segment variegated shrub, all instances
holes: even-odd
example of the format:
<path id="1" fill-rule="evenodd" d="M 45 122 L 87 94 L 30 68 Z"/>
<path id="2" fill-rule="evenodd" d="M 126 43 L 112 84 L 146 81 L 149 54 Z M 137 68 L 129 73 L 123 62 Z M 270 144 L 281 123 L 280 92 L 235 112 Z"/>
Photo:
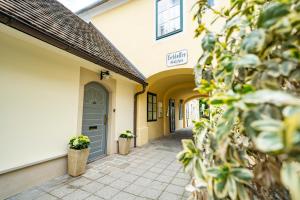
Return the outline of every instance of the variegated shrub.
<path id="1" fill-rule="evenodd" d="M 183 151 L 178 154 L 178 158 L 183 164 L 186 170 L 193 175 L 193 180 L 187 189 L 193 192 L 192 199 L 237 199 L 241 200 L 254 199 L 300 199 L 300 0 L 231 0 L 228 7 L 218 10 L 208 4 L 207 0 L 199 0 L 196 4 L 197 12 L 194 19 L 200 24 L 196 30 L 196 36 L 202 38 L 202 54 L 195 69 L 195 75 L 198 91 L 208 96 L 205 100 L 209 106 L 210 119 L 204 118 L 195 123 L 194 132 L 194 140 L 183 140 Z M 212 12 L 216 17 L 212 24 L 219 20 L 224 21 L 224 29 L 217 32 L 211 29 L 204 16 L 206 11 Z"/>

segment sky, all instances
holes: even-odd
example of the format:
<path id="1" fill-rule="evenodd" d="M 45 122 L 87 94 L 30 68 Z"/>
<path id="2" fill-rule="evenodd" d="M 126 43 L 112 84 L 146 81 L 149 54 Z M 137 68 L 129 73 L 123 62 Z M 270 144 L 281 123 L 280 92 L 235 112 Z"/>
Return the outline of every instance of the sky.
<path id="1" fill-rule="evenodd" d="M 57 0 L 60 2 L 69 9 L 73 12 L 75 12 L 82 9 L 83 8 L 84 8 L 96 2 L 102 1 L 100 0 Z"/>

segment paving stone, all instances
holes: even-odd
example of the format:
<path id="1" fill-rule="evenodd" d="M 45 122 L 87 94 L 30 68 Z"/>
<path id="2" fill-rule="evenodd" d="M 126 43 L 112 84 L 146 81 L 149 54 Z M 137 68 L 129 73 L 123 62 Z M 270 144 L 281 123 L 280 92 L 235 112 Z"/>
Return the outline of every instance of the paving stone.
<path id="1" fill-rule="evenodd" d="M 127 174 L 124 172 L 120 171 L 116 171 L 109 174 L 109 175 L 115 178 L 119 178 L 124 176 Z"/>
<path id="2" fill-rule="evenodd" d="M 53 196 L 49 194 L 43 194 L 43 195 L 37 198 L 36 200 L 57 200 L 58 198 Z"/>
<path id="3" fill-rule="evenodd" d="M 81 188 L 81 189 L 91 193 L 93 193 L 97 191 L 98 191 L 104 187 L 104 184 L 99 183 L 94 181 L 95 182 L 88 183 L 90 184 L 85 185 L 82 187 Z"/>
<path id="4" fill-rule="evenodd" d="M 82 200 L 86 198 L 91 195 L 91 194 L 85 191 L 79 189 L 77 190 L 76 191 L 71 193 L 64 197 L 62 198 L 65 200 Z"/>
<path id="5" fill-rule="evenodd" d="M 140 186 L 147 186 L 154 180 L 142 177 L 139 178 L 133 183 Z"/>
<path id="6" fill-rule="evenodd" d="M 97 171 L 98 170 L 90 170 L 88 171 L 84 174 L 82 176 L 92 180 L 100 179 L 98 178 L 105 176 L 105 174 Z"/>
<path id="7" fill-rule="evenodd" d="M 192 193 L 187 191 L 185 191 L 183 195 L 184 198 L 187 199 L 192 195 Z"/>
<path id="8" fill-rule="evenodd" d="M 107 186 L 103 188 L 99 191 L 94 194 L 102 198 L 106 199 L 111 200 L 113 196 L 114 196 L 121 191 L 119 190 L 109 186 Z"/>
<path id="9" fill-rule="evenodd" d="M 180 186 L 170 184 L 170 186 L 169 184 L 165 190 L 167 192 L 168 192 L 179 195 L 183 195 L 183 194 L 185 190 L 185 188 Z"/>
<path id="10" fill-rule="evenodd" d="M 147 198 L 141 197 L 137 197 L 133 200 L 150 200 Z"/>
<path id="11" fill-rule="evenodd" d="M 80 178 L 73 181 L 69 183 L 71 185 L 76 187 L 80 187 L 85 185 L 91 182 L 92 181 L 84 177 L 80 177 Z"/>
<path id="12" fill-rule="evenodd" d="M 55 189 L 65 183 L 75 180 L 77 178 L 70 177 L 69 175 L 66 175 L 59 177 L 46 182 L 39 186 L 37 187 L 40 189 L 44 191 L 48 192 Z"/>
<path id="13" fill-rule="evenodd" d="M 119 179 L 120 180 L 117 180 L 111 183 L 110 186 L 120 190 L 122 190 L 128 186 L 129 184 L 130 186 L 130 182 L 124 181 L 123 181 Z"/>
<path id="14" fill-rule="evenodd" d="M 159 198 L 159 200 L 180 200 L 181 198 L 181 197 L 175 194 L 167 192 L 164 192 Z"/>
<path id="15" fill-rule="evenodd" d="M 55 189 L 50 192 L 49 193 L 59 198 L 61 198 L 75 191 L 76 189 L 76 187 L 68 185 L 60 185 L 62 186 Z"/>
<path id="16" fill-rule="evenodd" d="M 128 174 L 119 178 L 124 181 L 131 182 L 135 181 L 138 177 L 137 175 Z"/>
<path id="17" fill-rule="evenodd" d="M 174 178 L 172 176 L 160 175 L 154 180 L 160 181 L 158 182 L 163 182 L 167 183 L 172 182 L 170 181 Z"/>
<path id="18" fill-rule="evenodd" d="M 129 171 L 129 173 L 135 175 L 139 176 L 143 174 L 143 172 L 144 174 L 146 170 L 144 169 L 136 169 Z"/>
<path id="19" fill-rule="evenodd" d="M 125 192 L 121 192 L 119 193 L 115 196 L 114 196 L 112 200 L 133 200 L 137 197 L 133 195 Z"/>
<path id="20" fill-rule="evenodd" d="M 180 173 L 177 173 L 176 177 L 179 178 L 190 180 L 191 179 L 190 175 L 189 175 L 186 173 L 178 172 Z"/>
<path id="21" fill-rule="evenodd" d="M 176 171 L 166 170 L 165 169 L 162 173 L 162 175 L 170 176 L 174 176 L 178 173 Z"/>
<path id="22" fill-rule="evenodd" d="M 150 188 L 162 191 L 166 188 L 168 184 L 166 183 L 161 182 L 157 181 L 154 181 L 149 185 L 149 189 Z"/>
<path id="23" fill-rule="evenodd" d="M 147 189 L 143 191 L 140 195 L 142 197 L 148 198 L 151 199 L 157 199 L 160 195 L 162 192 L 158 190 L 149 188 L 147 188 Z"/>
<path id="24" fill-rule="evenodd" d="M 110 184 L 118 178 L 115 178 L 109 175 L 107 175 L 105 176 L 100 178 L 96 180 L 97 182 L 108 185 L 109 184 Z"/>
<path id="25" fill-rule="evenodd" d="M 137 196 L 143 192 L 146 188 L 138 185 L 133 184 L 131 185 L 130 185 L 126 188 L 123 190 L 129 193 L 133 194 Z"/>
<path id="26" fill-rule="evenodd" d="M 30 189 L 18 194 L 19 195 L 14 196 L 16 199 L 29 200 L 40 197 L 41 196 L 45 194 L 45 192 L 36 188 L 31 188 L 33 189 Z"/>
<path id="27" fill-rule="evenodd" d="M 158 164 L 157 164 L 153 167 L 162 168 L 160 169 L 164 169 L 168 166 L 167 165 L 166 163 L 160 163 Z"/>
<path id="28" fill-rule="evenodd" d="M 153 179 L 154 181 L 155 178 L 159 176 L 159 174 L 148 171 L 149 172 L 145 172 L 145 173 L 141 175 L 144 177 L 149 179 Z"/>
<path id="29" fill-rule="evenodd" d="M 164 170 L 163 168 L 153 167 L 148 170 L 151 172 L 153 172 L 159 174 Z"/>
<path id="30" fill-rule="evenodd" d="M 188 185 L 189 181 L 190 180 L 178 178 L 175 177 L 172 181 L 171 183 L 175 185 L 186 187 L 184 186 Z"/>
<path id="31" fill-rule="evenodd" d="M 104 200 L 104 199 L 94 195 L 92 195 L 87 198 L 84 200 Z"/>

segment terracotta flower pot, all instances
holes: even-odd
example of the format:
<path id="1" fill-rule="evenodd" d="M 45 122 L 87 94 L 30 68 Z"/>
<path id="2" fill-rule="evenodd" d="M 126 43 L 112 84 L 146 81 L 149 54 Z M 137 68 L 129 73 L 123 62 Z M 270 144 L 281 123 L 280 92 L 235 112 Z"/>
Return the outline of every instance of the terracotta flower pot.
<path id="1" fill-rule="evenodd" d="M 87 160 L 89 155 L 89 150 L 88 148 L 80 150 L 70 149 L 69 148 L 68 155 L 68 174 L 72 176 L 78 176 L 84 173 L 86 169 Z"/>
<path id="2" fill-rule="evenodd" d="M 131 138 L 119 138 L 119 154 L 123 155 L 127 155 L 128 154 L 130 150 Z"/>

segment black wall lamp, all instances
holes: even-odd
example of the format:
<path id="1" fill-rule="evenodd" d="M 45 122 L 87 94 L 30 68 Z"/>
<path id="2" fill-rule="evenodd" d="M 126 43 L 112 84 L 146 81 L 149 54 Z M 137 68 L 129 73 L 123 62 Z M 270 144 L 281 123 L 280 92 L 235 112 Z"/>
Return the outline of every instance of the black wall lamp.
<path id="1" fill-rule="evenodd" d="M 100 74 L 100 80 L 107 79 L 111 78 L 110 77 L 110 72 L 108 71 L 101 71 Z"/>

